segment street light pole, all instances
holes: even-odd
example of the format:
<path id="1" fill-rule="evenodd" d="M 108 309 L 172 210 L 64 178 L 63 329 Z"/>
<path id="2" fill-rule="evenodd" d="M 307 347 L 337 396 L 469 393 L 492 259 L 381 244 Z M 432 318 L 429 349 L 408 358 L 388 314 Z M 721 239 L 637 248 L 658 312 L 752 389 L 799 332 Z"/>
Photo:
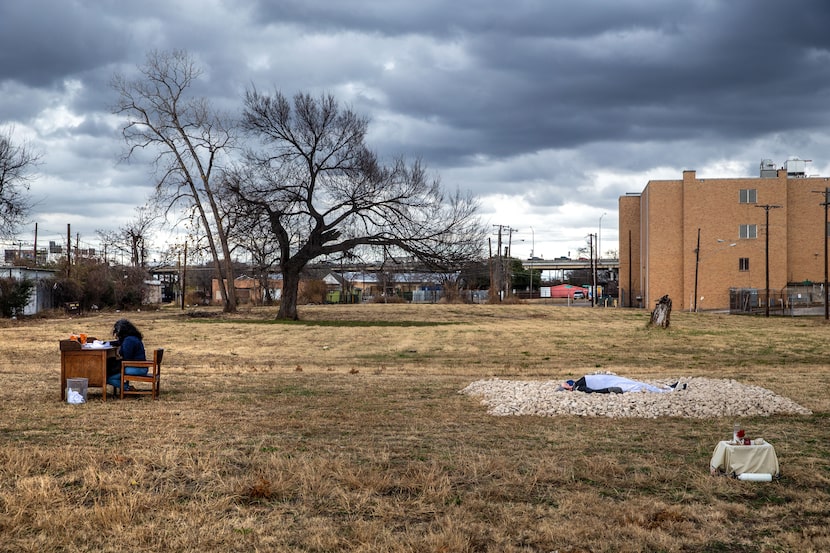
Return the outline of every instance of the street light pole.
<path id="1" fill-rule="evenodd" d="M 602 218 L 608 213 L 604 212 L 603 213 L 599 218 L 599 221 L 597 241 L 597 260 L 601 259 L 602 252 L 601 251 L 601 228 Z"/>
<path id="2" fill-rule="evenodd" d="M 535 233 L 532 227 L 530 227 L 532 235 L 532 241 L 531 256 L 531 260 L 534 256 L 535 246 Z"/>
<path id="3" fill-rule="evenodd" d="M 533 300 L 533 265 L 534 261 L 535 239 L 535 235 L 534 231 L 532 227 L 530 227 L 532 235 L 532 243 L 530 259 L 530 298 L 528 299 Z"/>
<path id="4" fill-rule="evenodd" d="M 589 233 L 590 255 L 591 277 L 591 306 L 593 307 L 596 305 L 597 285 L 596 275 L 595 252 L 594 248 L 595 244 L 595 236 L 592 232 L 590 235 Z"/>
<path id="5" fill-rule="evenodd" d="M 766 295 L 765 300 L 765 317 L 769 317 L 769 237 L 769 209 L 781 208 L 783 206 L 766 204 L 764 205 L 756 205 L 756 207 L 764 209 L 766 218 L 765 223 L 765 293 Z"/>

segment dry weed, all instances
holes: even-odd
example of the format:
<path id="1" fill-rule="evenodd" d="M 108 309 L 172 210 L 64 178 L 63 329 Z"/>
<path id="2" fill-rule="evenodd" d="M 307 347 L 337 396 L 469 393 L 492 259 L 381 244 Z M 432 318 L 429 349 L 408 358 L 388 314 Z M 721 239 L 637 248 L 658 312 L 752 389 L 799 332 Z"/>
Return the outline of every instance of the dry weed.
<path id="1" fill-rule="evenodd" d="M 673 313 L 671 329 L 647 329 L 648 312 L 530 305 L 373 305 L 302 307 L 300 323 L 274 324 L 272 310 L 252 310 L 233 316 L 194 317 L 176 310 L 128 314 L 145 333 L 147 347 L 166 347 L 161 400 L 135 399 L 102 402 L 96 389 L 84 406 L 60 403 L 58 338 L 80 331 L 106 338 L 117 313 L 3 323 L 0 364 L 6 391 L 0 435 L 0 550 L 19 551 L 441 551 L 558 552 L 596 551 L 830 551 L 826 519 L 830 499 L 827 348 L 830 326 L 813 319 L 768 319 Z M 642 378 L 682 375 L 733 378 L 768 388 L 811 409 L 815 415 L 748 419 L 743 425 L 774 444 L 784 473 L 780 481 L 759 485 L 709 475 L 707 467 L 714 445 L 730 433 L 731 420 L 631 420 L 488 416 L 477 401 L 457 393 L 472 380 L 490 377 L 557 379 L 599 369 Z"/>

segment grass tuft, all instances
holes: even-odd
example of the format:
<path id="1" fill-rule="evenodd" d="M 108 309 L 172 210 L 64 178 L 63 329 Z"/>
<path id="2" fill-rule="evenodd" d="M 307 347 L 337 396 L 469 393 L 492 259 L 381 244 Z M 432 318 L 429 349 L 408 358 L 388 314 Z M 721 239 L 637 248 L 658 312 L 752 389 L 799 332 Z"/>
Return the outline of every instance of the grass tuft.
<path id="1" fill-rule="evenodd" d="M 646 311 L 530 305 L 377 305 L 302 307 L 300 323 L 273 323 L 274 309 L 256 309 L 229 316 L 216 310 L 101 313 L 77 318 L 3 321 L 0 366 L 6 391 L 0 423 L 0 522 L 6 551 L 22 551 L 134 551 L 561 551 L 724 551 L 830 551 L 826 514 L 830 499 L 830 405 L 827 348 L 830 326 L 816 319 L 770 319 L 675 312 L 669 329 L 645 329 Z M 493 417 L 474 399 L 457 392 L 473 381 L 489 377 L 555 381 L 601 369 L 633 378 L 710 377 L 763 386 L 814 411 L 812 416 L 751 417 L 740 422 L 752 434 L 774 443 L 783 472 L 781 480 L 759 484 L 709 476 L 708 461 L 717 442 L 731 436 L 731 419 L 602 419 L 571 417 Z M 79 331 L 105 338 L 115 318 L 127 315 L 144 332 L 147 348 L 166 347 L 161 399 L 101 400 L 97 389 L 83 406 L 59 402 L 59 339 Z"/>

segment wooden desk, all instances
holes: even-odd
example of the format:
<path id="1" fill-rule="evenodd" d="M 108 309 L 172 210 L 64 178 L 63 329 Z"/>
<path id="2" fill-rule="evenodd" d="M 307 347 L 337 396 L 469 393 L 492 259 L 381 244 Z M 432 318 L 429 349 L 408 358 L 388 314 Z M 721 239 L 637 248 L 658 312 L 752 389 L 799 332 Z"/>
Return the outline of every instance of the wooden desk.
<path id="1" fill-rule="evenodd" d="M 116 347 L 98 348 L 79 347 L 75 349 L 65 349 L 61 347 L 61 400 L 66 401 L 66 379 L 71 378 L 88 378 L 88 387 L 101 387 L 103 400 L 106 401 L 107 393 L 106 385 L 107 375 L 107 359 L 116 355 Z"/>

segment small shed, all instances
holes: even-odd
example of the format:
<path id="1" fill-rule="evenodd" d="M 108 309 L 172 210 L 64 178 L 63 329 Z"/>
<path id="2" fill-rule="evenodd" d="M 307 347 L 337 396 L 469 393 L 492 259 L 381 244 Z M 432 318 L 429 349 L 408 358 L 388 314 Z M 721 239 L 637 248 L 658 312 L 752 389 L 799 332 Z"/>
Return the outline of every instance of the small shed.
<path id="1" fill-rule="evenodd" d="M 54 277 L 57 271 L 46 269 L 37 269 L 25 267 L 4 267 L 0 269 L 0 277 L 9 278 L 16 280 L 22 280 L 26 279 L 34 282 L 35 286 L 30 297 L 29 303 L 24 307 L 24 315 L 33 315 L 45 309 L 49 309 L 53 307 L 53 302 L 52 291 L 50 282 Z"/>

